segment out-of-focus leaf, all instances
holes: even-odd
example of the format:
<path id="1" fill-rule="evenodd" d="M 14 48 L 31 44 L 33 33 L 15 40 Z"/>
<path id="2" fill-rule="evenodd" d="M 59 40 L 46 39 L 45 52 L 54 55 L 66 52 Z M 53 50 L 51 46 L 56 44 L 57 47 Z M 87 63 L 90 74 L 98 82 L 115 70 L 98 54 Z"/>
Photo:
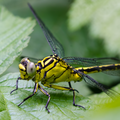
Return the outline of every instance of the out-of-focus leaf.
<path id="1" fill-rule="evenodd" d="M 33 26 L 34 28 L 35 22 L 36 21 L 32 21 L 30 18 L 24 19 L 17 17 L 16 17 L 13 15 L 3 7 L 1 5 L 0 7 L 0 74 L 2 74 L 13 62 L 17 56 L 21 54 L 22 49 L 26 47 L 28 43 L 30 38 L 28 36 L 32 31 Z"/>
<path id="2" fill-rule="evenodd" d="M 89 23 L 91 23 L 90 27 L 90 31 L 93 36 L 98 37 L 104 39 L 105 46 L 109 53 L 118 54 L 120 54 L 120 46 L 119 48 L 120 40 L 120 20 L 120 1 L 118 0 L 99 0 L 101 1 L 95 0 L 75 0 L 75 2 L 73 3 L 69 12 L 69 28 L 72 30 L 76 30 Z"/>
<path id="3" fill-rule="evenodd" d="M 93 99 L 96 104 L 100 103 L 99 104 L 100 107 L 101 105 L 101 107 L 92 111 L 88 112 L 89 120 L 114 120 L 112 119 L 119 120 L 120 118 L 120 113 L 119 115 L 120 107 L 120 97 L 117 98 L 112 101 L 108 101 L 107 103 L 103 103 L 104 100 L 100 99 L 102 100 L 98 99 L 101 97 L 99 95 L 95 95 L 91 97 L 92 101 Z M 116 92 L 117 91 L 120 91 L 120 85 L 119 85 L 115 87 Z"/>

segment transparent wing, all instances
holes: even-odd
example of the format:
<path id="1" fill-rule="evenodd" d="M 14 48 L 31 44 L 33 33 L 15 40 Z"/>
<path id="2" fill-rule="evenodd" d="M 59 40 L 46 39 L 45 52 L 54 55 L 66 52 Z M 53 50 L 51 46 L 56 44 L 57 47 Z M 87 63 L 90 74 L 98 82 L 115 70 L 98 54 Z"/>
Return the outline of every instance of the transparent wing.
<path id="1" fill-rule="evenodd" d="M 102 65 L 113 64 L 120 63 L 120 59 L 112 57 L 104 58 L 88 58 L 74 57 L 64 57 L 63 60 L 65 60 L 68 64 L 73 65 L 79 65 L 83 67 L 98 66 Z"/>
<path id="2" fill-rule="evenodd" d="M 103 71 L 103 73 L 114 76 L 120 76 L 120 70 L 113 70 L 109 71 Z"/>
<path id="3" fill-rule="evenodd" d="M 28 5 L 29 7 L 36 19 L 41 28 L 42 29 L 45 36 L 53 52 L 53 54 L 56 54 L 60 57 L 64 57 L 64 51 L 62 46 L 52 34 L 42 21 L 36 13 L 30 4 L 28 2 Z"/>
<path id="4" fill-rule="evenodd" d="M 98 82 L 89 76 L 79 71 L 74 71 L 76 72 L 81 76 L 82 75 L 85 82 L 89 84 L 98 88 L 104 92 L 109 96 L 112 97 L 112 98 L 117 96 L 120 95 L 120 94 L 113 90 L 110 90 L 104 87 L 104 85 Z"/>
<path id="5" fill-rule="evenodd" d="M 74 57 L 66 57 L 62 59 L 64 60 L 69 64 L 73 66 L 75 65 L 79 65 L 79 67 L 86 67 L 97 66 L 104 65 L 115 64 L 119 63 L 120 65 L 120 59 L 112 57 L 110 58 L 88 58 Z M 110 70 L 110 72 L 108 68 L 108 71 L 103 71 L 103 73 L 116 76 L 120 76 L 120 68 L 115 70 Z"/>

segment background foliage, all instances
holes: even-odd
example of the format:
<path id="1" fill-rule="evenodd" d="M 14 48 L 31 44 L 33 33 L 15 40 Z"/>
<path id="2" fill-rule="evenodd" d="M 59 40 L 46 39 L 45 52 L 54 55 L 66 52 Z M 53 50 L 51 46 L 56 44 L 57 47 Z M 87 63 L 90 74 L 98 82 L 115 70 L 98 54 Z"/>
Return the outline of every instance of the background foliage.
<path id="1" fill-rule="evenodd" d="M 51 96 L 51 101 L 49 105 L 49 108 L 51 112 L 49 115 L 45 109 L 44 109 L 47 99 L 40 91 L 33 97 L 27 101 L 22 105 L 18 108 L 17 106 L 24 98 L 31 94 L 33 89 L 34 83 L 20 80 L 19 84 L 20 89 L 11 95 L 8 93 L 15 88 L 15 81 L 19 75 L 18 70 L 18 65 L 20 60 L 20 56 L 12 63 L 15 58 L 20 54 L 24 56 L 28 56 L 38 58 L 45 58 L 43 57 L 53 54 L 39 26 L 37 24 L 34 28 L 34 30 L 30 36 L 31 37 L 28 47 L 27 44 L 29 40 L 28 34 L 29 35 L 33 27 L 36 24 L 27 17 L 33 17 L 27 5 L 27 1 L 34 7 L 38 14 L 54 35 L 64 47 L 66 57 L 67 56 L 90 57 L 100 57 L 119 56 L 120 49 L 119 46 L 120 37 L 119 33 L 120 25 L 119 21 L 120 17 L 119 13 L 120 7 L 119 8 L 120 2 L 117 0 L 103 0 L 99 1 L 95 0 L 74 0 L 76 1 L 68 0 L 64 1 L 64 0 L 58 1 L 60 0 L 33 0 L 35 1 L 29 0 L 14 0 L 4 1 L 0 0 L 1 7 L 0 12 L 3 14 L 0 14 L 0 48 L 5 47 L 3 48 L 7 50 L 1 50 L 0 57 L 0 62 L 4 69 L 0 66 L 0 68 L 4 74 L 1 75 L 0 82 L 0 120 L 19 119 L 81 119 L 81 120 L 90 118 L 93 119 L 103 118 L 110 119 L 110 115 L 117 119 L 119 118 L 119 114 L 117 110 L 119 111 L 119 97 L 115 102 L 111 102 L 111 99 L 104 94 L 100 94 L 89 96 L 93 91 L 83 82 L 76 84 L 73 83 L 73 87 L 79 90 L 80 94 L 76 94 L 76 103 L 85 106 L 87 110 L 85 111 L 81 108 L 79 108 L 72 106 L 72 92 L 61 91 L 45 88 L 49 92 Z M 91 75 L 94 79 L 110 87 L 112 85 L 119 83 L 119 78 L 117 77 L 110 76 L 100 73 Z M 10 51 L 14 48 L 17 53 L 11 54 L 5 51 Z M 15 48 L 16 44 L 13 42 L 10 44 L 10 40 L 12 41 L 18 41 L 17 44 L 21 48 L 17 47 Z M 94 118 L 94 113 L 97 108 L 100 112 Z M 119 92 L 120 88 L 118 84 L 114 89 Z M 67 86 L 67 83 L 59 83 L 65 86 Z M 21 51 L 26 45 L 27 47 L 21 53 Z M 21 20 L 25 23 L 22 27 Z M 22 29 L 16 29 L 18 25 Z M 99 106 L 103 106 L 104 112 Z M 9 45 L 6 47 L 6 42 Z M 12 48 L 8 46 L 13 45 Z M 4 71 L 8 68 L 9 69 L 5 72 Z M 5 8 L 3 10 L 3 4 Z M 6 20 L 2 20 L 3 17 Z M 21 37 L 17 37 L 18 34 Z M 8 59 L 6 63 L 5 59 Z M 6 30 L 8 32 L 3 32 Z M 24 33 L 22 35 L 21 31 Z M 13 30 L 15 29 L 15 33 Z M 9 37 L 7 36 L 9 33 Z"/>

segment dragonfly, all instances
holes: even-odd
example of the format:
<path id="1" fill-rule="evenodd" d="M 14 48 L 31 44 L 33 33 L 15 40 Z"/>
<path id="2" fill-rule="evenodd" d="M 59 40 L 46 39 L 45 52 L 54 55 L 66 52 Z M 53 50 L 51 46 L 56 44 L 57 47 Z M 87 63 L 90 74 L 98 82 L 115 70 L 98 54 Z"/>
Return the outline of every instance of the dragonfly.
<path id="1" fill-rule="evenodd" d="M 52 50 L 53 54 L 37 61 L 37 63 L 31 62 L 29 58 L 27 57 L 23 58 L 20 63 L 19 65 L 20 77 L 19 76 L 16 82 L 16 88 L 9 93 L 11 94 L 18 89 L 18 81 L 21 80 L 27 80 L 27 81 L 31 80 L 35 83 L 33 91 L 33 93 L 22 101 L 18 106 L 19 106 L 23 103 L 28 99 L 32 97 L 36 93 L 38 89 L 44 94 L 49 97 L 45 106 L 45 107 L 49 114 L 50 110 L 48 109 L 48 105 L 50 101 L 50 95 L 39 83 L 39 82 L 46 87 L 61 90 L 72 91 L 73 93 L 73 105 L 84 109 L 86 108 L 81 105 L 79 105 L 75 103 L 75 92 L 79 91 L 73 88 L 72 89 L 71 81 L 78 82 L 82 81 L 83 80 L 89 84 L 90 84 L 98 88 L 104 92 L 111 97 L 115 96 L 117 92 L 106 88 L 105 89 L 104 85 L 98 82 L 88 75 L 87 74 L 91 73 L 104 72 L 111 75 L 115 75 L 120 76 L 120 60 L 117 58 L 112 57 L 110 58 L 91 58 L 71 57 L 64 57 L 64 51 L 62 46 L 58 41 L 53 35 L 43 22 L 29 3 L 28 4 L 28 5 L 33 14 L 41 28 Z M 53 84 L 54 83 L 58 83 L 61 82 L 68 82 L 68 87 L 61 86 Z M 75 68 L 71 65 L 78 65 L 83 67 L 79 67 Z"/>

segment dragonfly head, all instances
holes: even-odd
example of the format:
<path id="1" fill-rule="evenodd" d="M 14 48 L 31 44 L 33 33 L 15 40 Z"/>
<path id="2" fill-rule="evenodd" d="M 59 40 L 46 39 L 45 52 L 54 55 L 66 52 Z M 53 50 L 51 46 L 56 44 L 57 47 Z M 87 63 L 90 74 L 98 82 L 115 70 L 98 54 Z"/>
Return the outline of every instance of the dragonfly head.
<path id="1" fill-rule="evenodd" d="M 30 62 L 29 58 L 23 58 L 20 63 L 19 66 L 20 75 L 21 79 L 28 80 L 32 79 L 34 76 L 36 72 L 36 68 L 34 63 L 32 62 Z"/>

